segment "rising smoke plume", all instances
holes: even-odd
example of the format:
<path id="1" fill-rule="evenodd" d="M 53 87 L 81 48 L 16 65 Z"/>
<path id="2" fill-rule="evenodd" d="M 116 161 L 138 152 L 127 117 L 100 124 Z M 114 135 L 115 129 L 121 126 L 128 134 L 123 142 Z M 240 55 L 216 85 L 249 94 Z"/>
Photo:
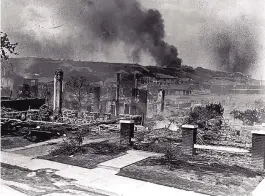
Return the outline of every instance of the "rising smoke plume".
<path id="1" fill-rule="evenodd" d="M 15 33 L 17 37 L 23 38 L 23 41 L 27 42 L 28 48 L 23 49 L 37 51 L 50 57 L 59 56 L 63 58 L 66 56 L 71 58 L 73 53 L 78 53 L 75 51 L 89 55 L 96 53 L 102 52 L 107 55 L 114 52 L 117 48 L 116 46 L 121 43 L 125 46 L 124 50 L 129 59 L 134 62 L 140 62 L 145 55 L 149 55 L 153 58 L 157 65 L 170 67 L 171 66 L 179 67 L 181 64 L 181 60 L 178 56 L 178 52 L 176 47 L 165 42 L 164 39 L 165 35 L 164 22 L 159 11 L 151 9 L 148 10 L 141 7 L 137 0 L 65 0 L 61 1 L 53 0 L 48 0 L 38 4 L 33 1 L 24 2 L 29 3 L 26 7 L 27 13 L 21 14 L 21 28 Z M 41 27 L 42 22 L 48 21 Z M 40 25 L 39 29 L 35 27 Z"/>
<path id="2" fill-rule="evenodd" d="M 213 62 L 217 67 L 218 69 L 230 72 L 250 73 L 252 69 L 254 69 L 259 57 L 259 52 L 260 48 L 259 37 L 258 32 L 255 26 L 255 19 L 251 18 L 246 19 L 246 16 L 242 15 L 242 16 L 228 24 L 221 21 L 216 21 L 219 25 L 216 29 L 207 29 L 203 34 L 203 42 L 210 55 L 212 56 Z"/>
<path id="3" fill-rule="evenodd" d="M 163 66 L 180 66 L 182 60 L 178 58 L 178 53 L 175 46 L 167 44 L 163 39 L 165 36 L 164 26 L 162 17 L 159 11 L 150 9 L 145 11 L 136 0 L 115 0 L 101 1 L 95 0 L 93 1 L 85 1 L 85 3 L 89 4 L 88 18 L 83 22 L 89 22 L 93 35 L 101 38 L 106 43 L 112 43 L 116 41 L 121 41 L 134 46 L 134 50 L 132 52 L 133 59 L 138 62 L 140 59 L 140 54 L 141 50 L 148 52 L 155 60 L 158 65 Z M 95 20 L 94 22 L 90 20 L 90 18 Z"/>

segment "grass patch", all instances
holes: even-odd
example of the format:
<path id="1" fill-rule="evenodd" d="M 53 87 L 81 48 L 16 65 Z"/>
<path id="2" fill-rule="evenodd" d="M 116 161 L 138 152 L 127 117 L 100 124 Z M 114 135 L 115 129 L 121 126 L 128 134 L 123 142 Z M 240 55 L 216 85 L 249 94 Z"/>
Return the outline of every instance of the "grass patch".
<path id="1" fill-rule="evenodd" d="M 205 157 L 197 155 L 192 157 L 184 156 L 180 156 L 176 157 L 169 163 L 165 157 L 159 158 L 149 158 L 121 169 L 119 175 L 155 183 L 180 189 L 197 192 L 210 195 L 219 195 L 223 196 L 230 195 L 249 195 L 264 177 L 264 173 L 256 171 L 250 168 L 236 165 L 229 165 L 219 162 L 217 160 L 206 159 Z"/>
<path id="2" fill-rule="evenodd" d="M 84 145 L 79 148 L 76 146 L 73 147 L 70 145 L 66 147 L 66 149 L 63 149 L 67 144 L 64 144 L 50 153 L 51 154 L 47 155 L 40 157 L 39 158 L 62 163 L 91 169 L 96 168 L 98 164 L 120 156 L 124 155 L 129 148 L 127 147 L 120 146 L 118 142 L 110 142 L 106 141 L 104 142 L 92 143 Z M 66 153 L 68 148 L 71 153 Z M 59 153 L 62 152 L 64 153 Z"/>
<path id="3" fill-rule="evenodd" d="M 22 138 L 24 137 L 18 136 L 11 136 L 13 137 L 9 136 L 11 137 L 1 137 L 1 148 L 4 149 L 9 149 L 13 148 L 22 147 L 32 144 L 34 142 L 27 141 L 29 140 Z"/>

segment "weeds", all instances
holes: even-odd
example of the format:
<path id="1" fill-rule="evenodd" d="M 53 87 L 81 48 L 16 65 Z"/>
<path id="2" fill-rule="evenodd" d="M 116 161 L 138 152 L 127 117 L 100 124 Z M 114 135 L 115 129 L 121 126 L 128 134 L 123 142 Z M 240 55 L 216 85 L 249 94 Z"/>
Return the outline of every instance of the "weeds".
<path id="1" fill-rule="evenodd" d="M 49 153 L 54 156 L 59 155 L 72 155 L 79 152 L 82 152 L 82 146 L 84 139 L 84 132 L 83 130 L 76 132 L 74 136 L 67 136 L 69 137 L 65 140 L 54 149 Z"/>

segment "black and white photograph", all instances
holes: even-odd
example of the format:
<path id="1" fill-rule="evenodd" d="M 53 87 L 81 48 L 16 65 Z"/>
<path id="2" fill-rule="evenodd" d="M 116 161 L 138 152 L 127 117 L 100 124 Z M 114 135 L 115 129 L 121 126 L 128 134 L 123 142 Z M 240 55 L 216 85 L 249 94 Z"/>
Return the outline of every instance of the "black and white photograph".
<path id="1" fill-rule="evenodd" d="M 0 153 L 1 167 L 1 175 L 0 184 L 1 196 L 265 196 L 265 0 L 1 0 L 0 32 L 1 36 L 1 149 Z"/>

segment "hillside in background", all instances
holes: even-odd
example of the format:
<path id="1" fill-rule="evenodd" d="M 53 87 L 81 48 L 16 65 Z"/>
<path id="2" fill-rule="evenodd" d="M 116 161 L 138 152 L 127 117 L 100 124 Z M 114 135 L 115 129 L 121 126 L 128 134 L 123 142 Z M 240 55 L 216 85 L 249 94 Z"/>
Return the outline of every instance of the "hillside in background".
<path id="1" fill-rule="evenodd" d="M 167 68 L 151 66 L 143 66 L 136 64 L 117 63 L 97 62 L 76 61 L 70 60 L 59 60 L 43 58 L 26 57 L 22 58 L 12 58 L 9 60 L 13 67 L 14 74 L 9 76 L 17 78 L 15 83 L 20 83 L 21 78 L 26 77 L 35 78 L 39 78 L 41 82 L 45 82 L 53 80 L 54 74 L 56 69 L 61 69 L 64 71 L 65 79 L 69 78 L 71 76 L 76 75 L 80 75 L 85 76 L 90 79 L 91 82 L 95 82 L 103 80 L 107 78 L 115 78 L 115 73 L 120 72 L 124 74 L 128 74 L 139 73 L 144 76 L 149 76 L 154 77 L 158 73 L 169 75 L 181 78 L 190 78 L 201 84 L 205 82 L 209 82 L 214 83 L 214 81 L 235 82 L 245 83 L 251 81 L 255 81 L 240 73 L 232 73 L 217 71 L 206 69 L 200 67 L 194 68 L 187 66 L 183 66 L 180 68 L 175 69 L 173 68 Z M 13 84 L 16 86 L 18 84 Z"/>

